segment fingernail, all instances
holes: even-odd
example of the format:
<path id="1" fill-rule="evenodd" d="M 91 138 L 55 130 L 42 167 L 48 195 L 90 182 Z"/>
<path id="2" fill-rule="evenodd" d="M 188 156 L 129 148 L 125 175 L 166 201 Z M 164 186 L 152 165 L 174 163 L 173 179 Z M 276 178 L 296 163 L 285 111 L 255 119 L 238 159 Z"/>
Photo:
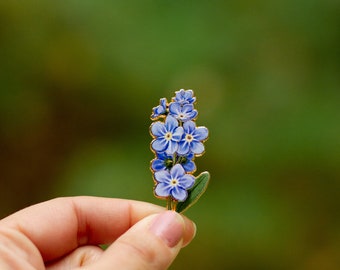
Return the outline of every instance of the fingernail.
<path id="1" fill-rule="evenodd" d="M 183 237 L 184 231 L 184 223 L 182 217 L 174 211 L 165 211 L 157 216 L 150 227 L 150 231 L 160 238 L 165 242 L 167 246 L 171 247 L 175 247 Z"/>

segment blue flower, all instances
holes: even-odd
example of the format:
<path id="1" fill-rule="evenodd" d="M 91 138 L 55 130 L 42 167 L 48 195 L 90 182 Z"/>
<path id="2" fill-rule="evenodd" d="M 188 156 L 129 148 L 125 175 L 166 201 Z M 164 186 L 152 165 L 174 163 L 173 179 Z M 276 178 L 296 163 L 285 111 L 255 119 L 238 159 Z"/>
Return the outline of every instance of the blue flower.
<path id="1" fill-rule="evenodd" d="M 183 128 L 178 126 L 179 124 L 177 120 L 169 114 L 166 118 L 165 123 L 158 121 L 151 125 L 151 133 L 155 138 L 151 144 L 151 148 L 156 152 L 164 152 L 170 155 L 174 154 L 177 150 L 178 146 L 178 143 L 182 137 L 183 133 Z"/>
<path id="2" fill-rule="evenodd" d="M 169 155 L 163 152 L 164 153 L 158 153 L 157 152 L 156 157 L 153 161 L 152 159 L 151 168 L 154 171 L 156 171 L 170 169 L 173 165 L 173 156 L 171 155 Z"/>
<path id="3" fill-rule="evenodd" d="M 161 98 L 160 101 L 160 105 L 157 105 L 159 106 L 153 108 L 153 114 L 151 115 L 151 119 L 155 119 L 162 115 L 165 115 L 167 111 L 167 99 L 165 98 Z"/>
<path id="4" fill-rule="evenodd" d="M 189 155 L 183 156 L 178 156 L 179 163 L 183 166 L 184 170 L 188 173 L 194 173 L 192 172 L 196 171 L 196 166 L 193 160 L 194 156 L 194 154 L 192 153 L 187 154 Z"/>
<path id="5" fill-rule="evenodd" d="M 154 191 L 157 196 L 163 197 L 167 197 L 171 196 L 178 201 L 185 201 L 188 195 L 187 189 L 191 188 L 194 184 L 195 180 L 194 176 L 185 173 L 185 171 L 180 164 L 176 164 L 170 171 L 164 170 L 155 172 L 154 176 L 157 183 L 156 187 L 155 187 Z"/>
<path id="6" fill-rule="evenodd" d="M 197 127 L 196 129 L 196 124 L 192 121 L 188 121 L 183 124 L 184 133 L 182 139 L 179 143 L 177 153 L 180 155 L 185 155 L 191 152 L 195 154 L 196 155 L 202 155 L 205 149 L 204 146 L 202 142 L 208 138 L 208 129 L 205 127 Z"/>
<path id="7" fill-rule="evenodd" d="M 187 90 L 181 89 L 180 90 L 175 92 L 176 96 L 172 99 L 176 102 L 180 103 L 182 105 L 187 103 L 192 104 L 196 101 L 196 97 L 193 96 L 194 94 L 192 90 L 191 89 Z"/>
<path id="8" fill-rule="evenodd" d="M 193 104 L 187 104 L 181 105 L 180 103 L 176 102 L 171 102 L 169 106 L 169 113 L 174 116 L 174 117 L 180 121 L 184 122 L 195 119 L 197 117 L 198 113 L 196 109 L 195 110 Z"/>
<path id="9" fill-rule="evenodd" d="M 166 170 L 170 170 L 173 166 L 174 164 L 172 155 L 169 155 L 163 152 L 164 153 L 157 153 L 156 157 L 151 163 L 151 168 L 153 171 Z M 196 166 L 193 160 L 195 154 L 191 153 L 189 155 L 185 156 L 177 156 L 175 162 L 181 164 L 184 169 L 187 173 L 191 173 L 195 171 L 196 170 Z"/>

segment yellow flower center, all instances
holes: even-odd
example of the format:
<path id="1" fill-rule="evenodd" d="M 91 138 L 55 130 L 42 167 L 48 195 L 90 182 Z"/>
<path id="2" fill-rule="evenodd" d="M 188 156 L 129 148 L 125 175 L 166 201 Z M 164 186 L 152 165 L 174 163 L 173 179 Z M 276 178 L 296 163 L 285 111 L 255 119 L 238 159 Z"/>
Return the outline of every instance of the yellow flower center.
<path id="1" fill-rule="evenodd" d="M 174 187 L 175 186 L 177 186 L 178 182 L 178 180 L 177 179 L 173 179 L 170 181 L 170 185 Z"/>
<path id="2" fill-rule="evenodd" d="M 165 139 L 169 141 L 170 140 L 172 139 L 172 133 L 171 132 L 167 132 L 164 137 Z"/>
<path id="3" fill-rule="evenodd" d="M 193 140 L 193 136 L 190 134 L 186 134 L 185 140 L 188 142 L 191 142 Z"/>

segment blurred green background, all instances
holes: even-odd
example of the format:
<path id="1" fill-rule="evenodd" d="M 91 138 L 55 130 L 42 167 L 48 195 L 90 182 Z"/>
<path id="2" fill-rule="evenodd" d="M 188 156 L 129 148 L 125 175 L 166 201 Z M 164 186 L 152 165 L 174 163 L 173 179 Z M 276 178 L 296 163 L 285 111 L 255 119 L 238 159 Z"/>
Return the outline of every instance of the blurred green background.
<path id="1" fill-rule="evenodd" d="M 198 100 L 199 117 L 196 123 L 209 127 L 211 137 L 206 143 L 206 154 L 197 160 L 198 172 L 208 170 L 212 176 L 209 188 L 198 204 L 186 213 L 198 226 L 197 237 L 179 256 L 171 269 L 273 269 L 320 270 L 339 269 L 340 263 L 340 105 L 340 2 L 335 0 L 267 1 L 78 1 L 0 1 L 0 213 L 2 217 L 28 205 L 59 196 L 90 195 L 138 199 L 164 205 L 163 201 L 154 199 L 152 193 L 153 183 L 148 165 L 153 156 L 150 151 L 149 118 L 152 107 L 157 105 L 161 97 L 169 98 L 180 88 L 193 89 Z"/>

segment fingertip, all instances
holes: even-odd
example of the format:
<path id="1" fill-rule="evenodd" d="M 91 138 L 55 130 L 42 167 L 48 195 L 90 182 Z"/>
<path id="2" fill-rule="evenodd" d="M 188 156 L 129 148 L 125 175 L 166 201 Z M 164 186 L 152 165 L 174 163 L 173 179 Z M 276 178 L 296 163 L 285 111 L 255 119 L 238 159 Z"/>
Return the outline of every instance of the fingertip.
<path id="1" fill-rule="evenodd" d="M 185 216 L 182 215 L 182 217 L 184 221 L 185 225 L 185 229 L 183 238 L 183 242 L 182 247 L 184 247 L 188 245 L 195 237 L 196 236 L 197 228 L 196 224 L 191 220 Z"/>
<path id="2" fill-rule="evenodd" d="M 164 212 L 156 216 L 153 221 L 150 227 L 150 231 L 164 242 L 168 247 L 172 248 L 176 246 L 184 237 L 185 231 L 185 226 L 186 228 L 185 222 L 181 215 L 180 215 L 174 211 L 164 211 Z"/>
<path id="3" fill-rule="evenodd" d="M 195 223 L 188 218 L 174 211 L 165 211 L 157 216 L 154 220 L 150 228 L 150 230 L 154 232 L 154 234 L 161 238 L 169 247 L 174 247 L 183 239 L 181 247 L 187 246 L 192 240 L 195 236 L 197 228 Z"/>

